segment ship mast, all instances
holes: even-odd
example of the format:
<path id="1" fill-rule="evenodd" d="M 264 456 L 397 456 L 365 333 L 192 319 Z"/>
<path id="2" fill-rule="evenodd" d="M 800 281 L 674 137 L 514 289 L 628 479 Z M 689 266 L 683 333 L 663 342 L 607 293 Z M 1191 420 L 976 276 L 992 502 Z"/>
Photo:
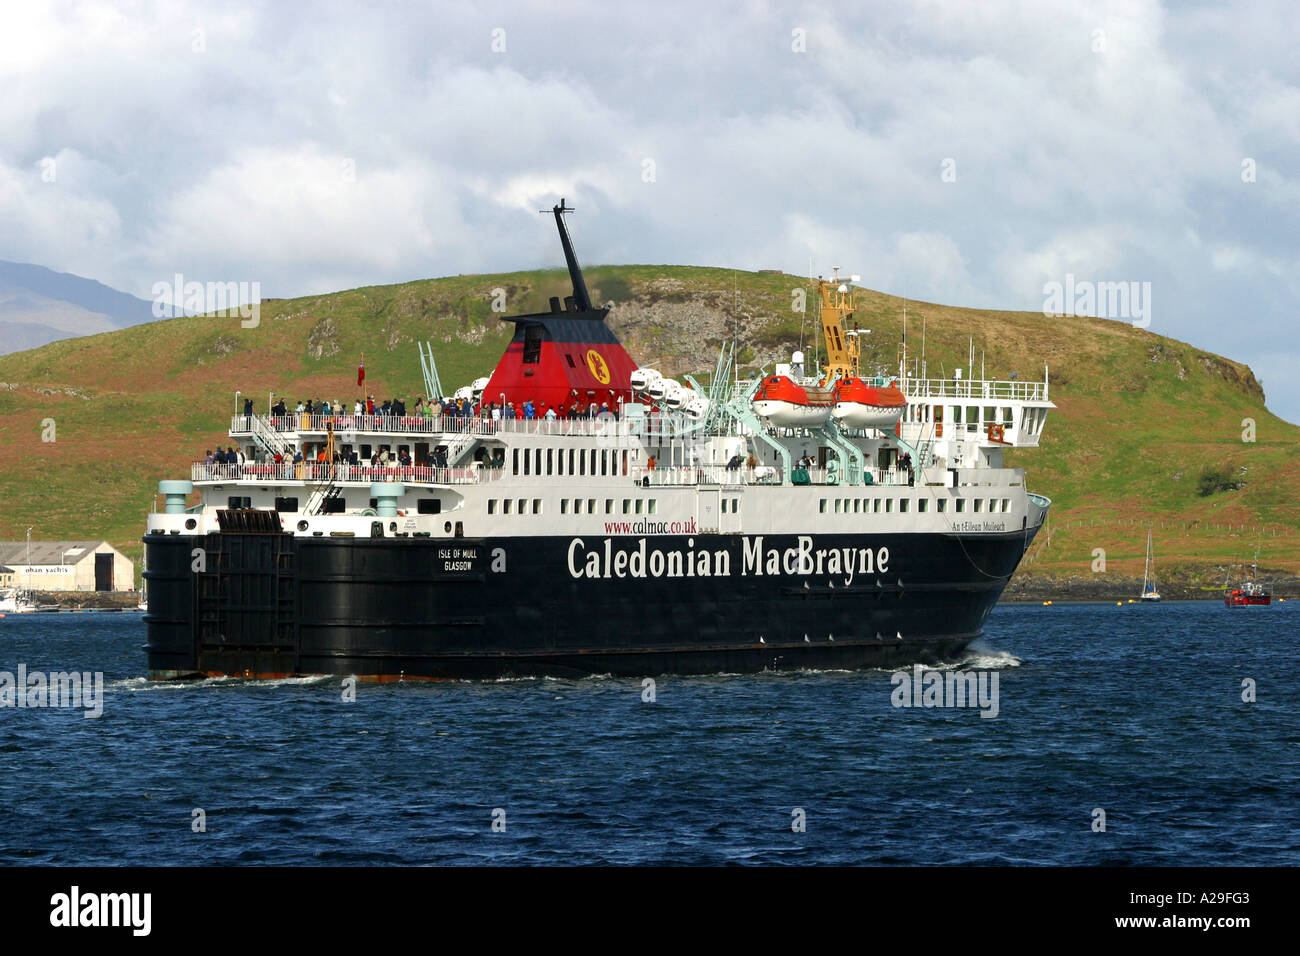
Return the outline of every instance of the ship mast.
<path id="1" fill-rule="evenodd" d="M 573 288 L 576 307 L 578 312 L 587 312 L 592 310 L 590 297 L 569 236 L 563 218 L 563 214 L 575 211 L 573 207 L 566 207 L 564 197 L 560 203 L 552 209 L 559 232 Z"/>

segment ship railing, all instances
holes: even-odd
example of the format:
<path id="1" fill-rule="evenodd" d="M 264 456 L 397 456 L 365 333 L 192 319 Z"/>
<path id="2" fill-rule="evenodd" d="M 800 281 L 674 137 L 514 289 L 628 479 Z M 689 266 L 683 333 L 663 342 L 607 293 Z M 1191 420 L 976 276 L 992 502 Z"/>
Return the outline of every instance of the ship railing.
<path id="1" fill-rule="evenodd" d="M 429 418 L 416 415 L 393 416 L 383 415 L 326 415 L 301 413 L 282 416 L 232 416 L 230 430 L 232 435 L 254 435 L 264 431 L 276 433 L 324 433 L 331 427 L 337 436 L 349 436 L 357 433 L 422 434 L 433 436 L 460 436 L 489 437 L 502 434 L 596 437 L 674 437 L 680 434 L 698 434 L 698 424 L 674 415 L 649 415 L 640 419 L 603 418 L 547 419 L 496 419 L 445 415 Z"/>
<path id="2" fill-rule="evenodd" d="M 910 401 L 919 398 L 956 398 L 976 400 L 987 399 L 1003 399 L 1023 401 L 1048 401 L 1048 383 L 1013 380 L 1000 381 L 960 379 L 909 379 L 902 383 L 902 389 Z"/>
<path id="3" fill-rule="evenodd" d="M 303 482 L 310 483 L 331 481 L 342 483 L 402 482 L 417 484 L 469 484 L 500 477 L 500 469 L 484 469 L 481 476 L 479 467 L 443 468 L 424 465 L 375 465 L 330 464 L 318 462 L 252 462 L 244 464 L 210 464 L 199 462 L 191 464 L 191 481 Z"/>
<path id="4" fill-rule="evenodd" d="M 782 484 L 783 475 L 780 469 L 770 466 L 728 468 L 724 465 L 702 466 L 661 466 L 631 469 L 631 476 L 638 482 L 652 486 L 695 485 L 741 486 L 745 485 Z M 903 468 L 868 468 L 867 472 L 873 485 L 890 486 L 905 486 L 909 484 L 909 473 Z M 844 485 L 843 471 L 820 468 L 801 469 L 807 473 L 807 485 L 824 486 Z M 920 475 L 915 472 L 917 481 Z"/>

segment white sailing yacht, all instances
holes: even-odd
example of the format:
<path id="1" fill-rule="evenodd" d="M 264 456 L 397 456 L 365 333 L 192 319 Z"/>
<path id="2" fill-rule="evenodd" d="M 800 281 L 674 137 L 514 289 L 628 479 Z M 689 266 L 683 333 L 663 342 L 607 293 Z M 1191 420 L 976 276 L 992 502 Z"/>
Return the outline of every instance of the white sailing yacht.
<path id="1" fill-rule="evenodd" d="M 1144 575 L 1144 580 L 1140 600 L 1146 602 L 1158 602 L 1162 599 L 1156 587 L 1152 573 L 1152 532 L 1149 526 Z"/>

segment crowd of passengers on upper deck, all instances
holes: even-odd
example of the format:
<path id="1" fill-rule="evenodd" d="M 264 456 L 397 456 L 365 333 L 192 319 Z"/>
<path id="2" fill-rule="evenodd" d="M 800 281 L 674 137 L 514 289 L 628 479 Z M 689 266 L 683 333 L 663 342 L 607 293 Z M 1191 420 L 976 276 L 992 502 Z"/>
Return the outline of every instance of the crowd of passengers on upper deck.
<path id="1" fill-rule="evenodd" d="M 421 419 L 427 421 L 440 417 L 461 418 L 481 418 L 485 420 L 583 419 L 616 420 L 619 413 L 607 403 L 584 403 L 577 401 L 555 405 L 546 402 L 538 403 L 531 399 L 518 403 L 511 401 L 502 403 L 491 402 L 475 404 L 464 398 L 444 398 L 440 400 L 418 398 L 413 409 L 408 413 L 404 399 L 386 399 L 377 405 L 373 395 L 354 401 L 351 410 L 343 401 L 311 400 L 300 401 L 291 410 L 283 398 L 270 408 L 273 417 L 286 417 L 294 415 L 374 417 L 388 419 Z M 243 417 L 252 417 L 255 413 L 253 399 L 244 399 Z"/>

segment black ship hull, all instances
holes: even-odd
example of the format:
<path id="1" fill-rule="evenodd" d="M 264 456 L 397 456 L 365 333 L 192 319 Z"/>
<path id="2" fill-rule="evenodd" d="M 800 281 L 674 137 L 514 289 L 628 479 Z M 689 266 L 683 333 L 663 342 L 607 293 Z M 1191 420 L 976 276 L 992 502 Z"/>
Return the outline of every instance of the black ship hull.
<path id="1" fill-rule="evenodd" d="M 884 667 L 952 658 L 976 638 L 1034 534 L 1032 529 L 1008 534 L 847 534 L 830 536 L 554 537 L 479 539 L 296 537 L 287 534 L 221 533 L 198 537 L 151 534 L 145 538 L 150 605 L 147 616 L 149 677 L 355 675 L 366 680 L 481 678 L 528 676 L 699 674 L 779 669 Z"/>

